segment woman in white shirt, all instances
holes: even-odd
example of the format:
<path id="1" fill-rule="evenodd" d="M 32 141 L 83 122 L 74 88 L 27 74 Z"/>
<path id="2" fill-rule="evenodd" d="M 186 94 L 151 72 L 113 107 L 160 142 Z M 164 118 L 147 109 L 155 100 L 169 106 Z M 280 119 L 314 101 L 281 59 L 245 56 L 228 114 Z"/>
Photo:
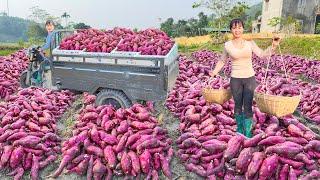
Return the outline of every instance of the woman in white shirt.
<path id="1" fill-rule="evenodd" d="M 259 48 L 254 41 L 248 41 L 242 38 L 243 35 L 244 25 L 243 21 L 239 19 L 235 19 L 230 22 L 230 29 L 233 36 L 233 39 L 229 41 L 224 44 L 224 49 L 221 57 L 214 69 L 211 73 L 211 77 L 217 75 L 224 65 L 228 57 L 230 57 L 232 66 L 231 75 L 230 85 L 232 94 L 235 102 L 235 107 L 234 111 L 235 117 L 237 124 L 237 132 L 245 135 L 246 137 L 251 138 L 252 136 L 252 116 L 253 118 L 252 105 L 253 97 L 256 86 L 255 73 L 252 64 L 252 53 L 255 53 L 258 57 L 262 58 L 271 55 L 280 42 L 280 38 L 278 37 L 273 38 L 272 46 L 271 46 L 265 50 Z"/>

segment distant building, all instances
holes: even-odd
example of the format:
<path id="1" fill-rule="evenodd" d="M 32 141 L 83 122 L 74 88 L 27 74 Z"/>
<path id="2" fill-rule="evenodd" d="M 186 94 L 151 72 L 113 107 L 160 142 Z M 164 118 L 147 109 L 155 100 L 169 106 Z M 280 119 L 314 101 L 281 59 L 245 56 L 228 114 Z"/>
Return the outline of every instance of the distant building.
<path id="1" fill-rule="evenodd" d="M 280 17 L 287 18 L 289 15 L 296 19 L 300 22 L 302 29 L 302 33 L 307 33 L 314 34 L 315 32 L 316 24 L 320 23 L 320 0 L 263 0 L 261 22 L 258 20 L 253 22 L 253 27 L 256 31 L 254 32 L 272 32 L 280 30 L 280 25 L 273 27 L 268 25 L 270 19 L 274 17 Z M 260 28 L 257 27 L 260 26 Z"/>

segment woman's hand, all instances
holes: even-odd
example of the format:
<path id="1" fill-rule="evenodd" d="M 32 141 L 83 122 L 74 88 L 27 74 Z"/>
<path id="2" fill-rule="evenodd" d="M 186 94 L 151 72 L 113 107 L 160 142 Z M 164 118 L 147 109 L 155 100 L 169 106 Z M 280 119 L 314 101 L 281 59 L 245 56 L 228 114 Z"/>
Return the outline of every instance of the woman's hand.
<path id="1" fill-rule="evenodd" d="M 279 46 L 281 39 L 280 37 L 276 36 L 274 36 L 273 39 L 272 44 L 272 48 L 277 48 L 275 47 Z"/>

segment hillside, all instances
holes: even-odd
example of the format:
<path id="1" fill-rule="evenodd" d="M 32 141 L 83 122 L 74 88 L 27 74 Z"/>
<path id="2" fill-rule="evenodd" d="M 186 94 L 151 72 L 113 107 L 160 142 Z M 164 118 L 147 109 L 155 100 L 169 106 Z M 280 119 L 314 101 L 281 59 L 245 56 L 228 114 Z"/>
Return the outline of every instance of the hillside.
<path id="1" fill-rule="evenodd" d="M 0 16 L 0 42 L 15 42 L 21 40 L 27 40 L 27 38 L 26 34 L 29 22 L 30 21 L 20 18 L 16 17 L 4 16 Z"/>
<path id="2" fill-rule="evenodd" d="M 255 16 L 257 12 L 262 10 L 262 2 L 259 3 L 254 5 L 249 8 L 251 9 L 248 9 L 246 13 L 251 19 L 255 19 Z"/>

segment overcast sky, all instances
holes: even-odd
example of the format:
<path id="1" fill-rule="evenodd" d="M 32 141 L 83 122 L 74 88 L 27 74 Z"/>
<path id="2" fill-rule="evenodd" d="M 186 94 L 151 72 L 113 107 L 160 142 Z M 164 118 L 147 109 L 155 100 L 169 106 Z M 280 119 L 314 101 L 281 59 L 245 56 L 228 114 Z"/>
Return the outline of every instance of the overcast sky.
<path id="1" fill-rule="evenodd" d="M 30 8 L 34 6 L 38 6 L 42 9 L 46 10 L 49 14 L 56 16 L 60 16 L 66 11 L 71 17 L 70 21 L 79 22 L 83 22 L 97 28 L 112 28 L 118 26 L 122 27 L 137 28 L 159 27 L 161 21 L 165 21 L 167 18 L 172 17 L 175 19 L 186 19 L 197 16 L 199 12 L 203 11 L 207 14 L 211 14 L 204 9 L 193 9 L 192 4 L 197 0 L 9 0 L 9 15 L 26 18 L 31 14 Z M 6 11 L 7 7 L 7 0 L 0 0 L 0 12 Z M 260 2 L 262 0 L 247 0 L 251 2 Z"/>

